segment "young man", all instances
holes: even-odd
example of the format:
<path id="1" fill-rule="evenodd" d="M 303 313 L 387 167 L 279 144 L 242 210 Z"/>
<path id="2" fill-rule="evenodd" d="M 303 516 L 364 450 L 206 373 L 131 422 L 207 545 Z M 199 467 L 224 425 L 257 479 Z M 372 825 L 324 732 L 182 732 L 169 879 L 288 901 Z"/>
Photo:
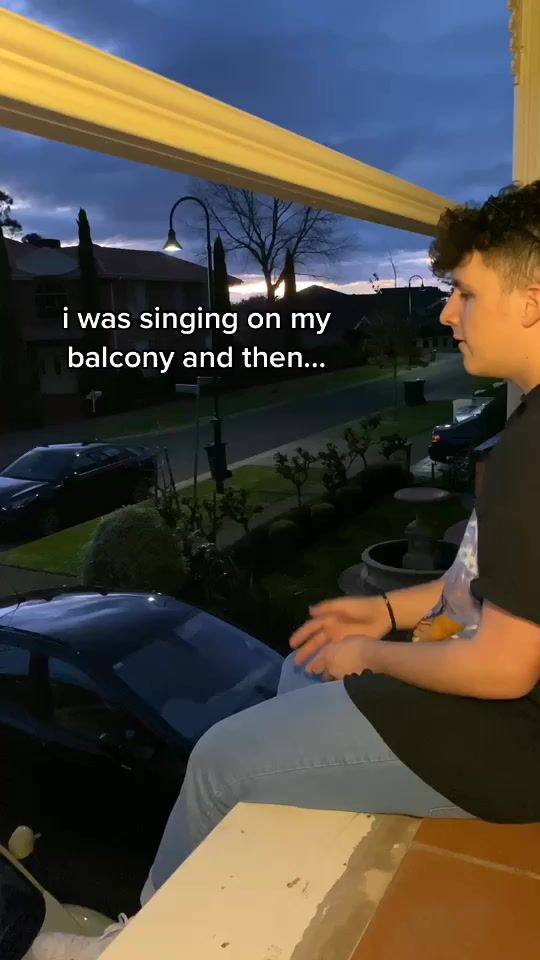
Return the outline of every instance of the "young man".
<path id="1" fill-rule="evenodd" d="M 285 662 L 279 697 L 219 723 L 200 740 L 192 754 L 182 790 L 165 832 L 141 900 L 144 904 L 238 801 L 277 803 L 307 807 L 420 816 L 475 817 L 512 823 L 540 821 L 540 181 L 520 189 L 509 187 L 480 207 L 458 207 L 442 215 L 431 251 L 434 274 L 453 278 L 454 290 L 440 320 L 452 329 L 468 373 L 516 381 L 524 393 L 522 405 L 510 418 L 489 460 L 484 489 L 468 527 L 455 564 L 441 581 L 375 598 L 329 600 L 310 611 L 312 617 L 290 640 L 296 654 Z M 115 928 L 101 942 L 50 935 L 39 938 L 34 948 L 35 960 L 95 960 L 116 934 Z M 395 643 L 383 640 L 394 619 L 399 629 L 417 626 L 416 639 L 439 642 Z"/>

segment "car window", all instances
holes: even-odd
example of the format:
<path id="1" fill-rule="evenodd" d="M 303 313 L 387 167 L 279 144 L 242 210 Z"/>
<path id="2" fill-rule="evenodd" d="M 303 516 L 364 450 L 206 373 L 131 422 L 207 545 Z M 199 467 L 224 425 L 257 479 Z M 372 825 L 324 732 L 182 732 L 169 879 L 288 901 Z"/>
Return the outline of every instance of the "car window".
<path id="1" fill-rule="evenodd" d="M 49 681 L 51 693 L 52 718 L 55 726 L 89 740 L 96 745 L 103 734 L 116 737 L 123 737 L 134 724 L 132 718 L 118 706 L 106 700 L 94 682 L 87 674 L 63 660 L 55 658 L 49 658 Z"/>
<path id="2" fill-rule="evenodd" d="M 95 449 L 91 451 L 92 462 L 96 465 L 104 465 L 110 462 L 110 458 L 106 454 L 106 452 L 102 449 Z"/>
<path id="3" fill-rule="evenodd" d="M 100 452 L 104 460 L 108 462 L 114 462 L 125 458 L 125 452 L 117 448 L 113 447 L 107 447 L 100 450 Z"/>
<path id="4" fill-rule="evenodd" d="M 249 691 L 256 687 L 275 692 L 281 666 L 279 657 L 239 629 L 202 611 L 195 611 L 193 615 L 174 625 L 172 629 L 164 629 L 114 665 L 116 676 L 157 712 L 166 723 L 187 738 L 195 739 L 213 723 L 246 704 Z"/>
<path id="5" fill-rule="evenodd" d="M 73 464 L 74 472 L 78 475 L 86 473 L 103 465 L 104 461 L 102 457 L 99 456 L 99 451 L 95 450 L 89 450 L 81 453 L 77 453 L 74 458 Z"/>
<path id="6" fill-rule="evenodd" d="M 74 456 L 72 451 L 45 448 L 30 451 L 8 465 L 2 472 L 2 476 L 10 478 L 40 481 L 53 481 L 58 480 L 67 473 L 73 462 Z"/>
<path id="7" fill-rule="evenodd" d="M 12 645 L 0 644 L 0 704 L 20 705 L 29 706 L 31 702 L 30 661 L 30 652 Z"/>

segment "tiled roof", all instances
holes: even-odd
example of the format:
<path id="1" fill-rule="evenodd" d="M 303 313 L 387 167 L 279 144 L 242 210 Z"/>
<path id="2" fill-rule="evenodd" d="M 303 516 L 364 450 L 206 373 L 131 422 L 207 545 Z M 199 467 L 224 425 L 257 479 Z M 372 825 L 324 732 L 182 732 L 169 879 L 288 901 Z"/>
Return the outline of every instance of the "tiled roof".
<path id="1" fill-rule="evenodd" d="M 162 252 L 101 246 L 94 243 L 94 252 L 99 274 L 104 279 L 142 279 L 150 281 L 160 281 L 206 283 L 207 269 L 204 267 Z M 46 251 L 48 255 L 58 253 L 73 260 L 73 276 L 78 275 L 77 246 L 55 248 L 39 247 L 6 238 L 9 260 L 15 276 L 32 276 L 32 272 L 18 269 L 26 258 Z M 231 285 L 242 283 L 239 279 L 230 276 Z"/>

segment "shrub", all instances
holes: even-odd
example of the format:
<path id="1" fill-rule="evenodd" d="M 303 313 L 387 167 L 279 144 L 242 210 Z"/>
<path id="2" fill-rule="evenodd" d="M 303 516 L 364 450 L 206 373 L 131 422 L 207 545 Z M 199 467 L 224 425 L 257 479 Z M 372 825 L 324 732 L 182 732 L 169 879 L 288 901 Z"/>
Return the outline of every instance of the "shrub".
<path id="1" fill-rule="evenodd" d="M 242 537 L 233 544 L 231 548 L 235 560 L 240 564 L 259 569 L 263 566 L 268 551 L 269 529 L 268 524 L 263 524 L 254 528 L 246 535 Z"/>
<path id="2" fill-rule="evenodd" d="M 309 535 L 311 528 L 311 512 L 310 507 L 306 505 L 299 508 L 295 508 L 287 512 L 284 518 L 290 520 L 296 524 L 304 535 Z"/>
<path id="3" fill-rule="evenodd" d="M 388 461 L 396 452 L 407 449 L 407 447 L 409 442 L 407 438 L 398 433 L 383 435 L 380 440 L 379 449 L 380 453 Z"/>
<path id="4" fill-rule="evenodd" d="M 339 489 L 336 494 L 336 506 L 343 514 L 347 515 L 359 512 L 362 508 L 363 496 L 363 492 L 362 487 L 358 484 L 350 483 Z"/>
<path id="5" fill-rule="evenodd" d="M 293 484 L 296 492 L 298 509 L 302 508 L 302 491 L 309 478 L 310 470 L 317 458 L 313 456 L 310 452 L 298 446 L 295 454 L 290 457 L 278 451 L 274 457 L 275 468 L 278 475 Z"/>
<path id="6" fill-rule="evenodd" d="M 347 472 L 345 464 L 346 455 L 339 452 L 335 444 L 330 442 L 326 446 L 326 450 L 319 453 L 318 458 L 324 468 L 322 476 L 322 481 L 328 496 L 334 501 L 338 489 L 347 483 Z"/>
<path id="7" fill-rule="evenodd" d="M 301 532 L 299 526 L 293 521 L 285 518 L 274 521 L 270 526 L 268 531 L 269 537 L 269 544 L 273 552 L 286 551 L 295 548 L 301 540 Z"/>
<path id="8" fill-rule="evenodd" d="M 347 454 L 348 458 L 347 469 L 348 471 L 360 456 L 365 470 L 368 466 L 366 458 L 367 452 L 374 442 L 376 432 L 379 427 L 381 422 L 381 418 L 380 414 L 375 414 L 364 418 L 360 421 L 356 430 L 351 427 L 346 428 L 343 435 L 347 446 Z"/>
<path id="9" fill-rule="evenodd" d="M 87 586 L 100 586 L 111 589 L 126 590 L 156 591 L 176 595 L 184 583 L 187 571 L 185 561 L 179 549 L 174 533 L 165 523 L 154 507 L 127 506 L 116 512 L 103 517 L 82 556 L 82 583 Z"/>
<path id="10" fill-rule="evenodd" d="M 311 526 L 314 533 L 319 533 L 328 530 L 335 520 L 336 514 L 336 507 L 331 503 L 323 501 L 318 503 L 313 504 L 311 508 Z"/>
<path id="11" fill-rule="evenodd" d="M 262 505 L 254 505 L 249 503 L 249 493 L 245 488 L 238 489 L 230 487 L 225 490 L 222 498 L 221 509 L 223 514 L 242 526 L 246 535 L 249 531 L 249 525 L 253 517 L 261 513 L 263 509 Z"/>
<path id="12" fill-rule="evenodd" d="M 380 497 L 391 494 L 400 488 L 411 483 L 411 477 L 400 463 L 387 462 L 371 465 L 362 473 L 358 477 L 358 482 L 366 498 L 366 506 Z"/>
<path id="13" fill-rule="evenodd" d="M 190 544 L 189 569 L 190 573 L 189 586 L 190 595 L 196 598 L 196 602 L 207 604 L 219 601 L 235 592 L 239 577 L 239 572 L 231 552 L 220 550 L 213 541 L 206 541 L 195 535 Z"/>

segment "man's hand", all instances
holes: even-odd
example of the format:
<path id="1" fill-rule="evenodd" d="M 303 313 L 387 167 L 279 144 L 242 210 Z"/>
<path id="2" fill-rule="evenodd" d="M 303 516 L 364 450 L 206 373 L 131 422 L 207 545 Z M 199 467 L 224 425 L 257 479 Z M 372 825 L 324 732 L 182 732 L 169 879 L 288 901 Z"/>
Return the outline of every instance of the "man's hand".
<path id="1" fill-rule="evenodd" d="M 385 602 L 381 597 L 368 597 L 364 598 L 339 598 L 327 601 L 310 608 L 311 619 L 301 626 L 290 638 L 290 647 L 299 650 L 294 660 L 298 666 L 305 663 L 327 644 L 335 643 L 353 635 L 364 635 L 381 640 L 388 632 L 391 626 Z"/>
<path id="2" fill-rule="evenodd" d="M 329 644 L 322 648 L 306 668 L 306 673 L 319 675 L 326 681 L 341 680 L 346 676 L 353 674 L 361 674 L 364 670 L 369 669 L 369 657 L 373 645 L 379 642 L 367 636 L 348 636 L 340 640 Z"/>

